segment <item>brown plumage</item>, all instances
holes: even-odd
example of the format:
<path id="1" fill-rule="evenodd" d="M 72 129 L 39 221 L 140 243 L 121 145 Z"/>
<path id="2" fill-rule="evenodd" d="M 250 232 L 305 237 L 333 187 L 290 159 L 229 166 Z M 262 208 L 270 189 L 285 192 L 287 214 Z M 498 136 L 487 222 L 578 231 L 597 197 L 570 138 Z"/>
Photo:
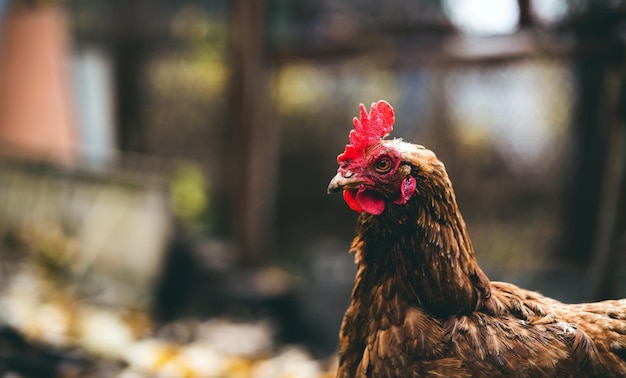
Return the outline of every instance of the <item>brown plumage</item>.
<path id="1" fill-rule="evenodd" d="M 374 104 L 369 115 L 362 106 L 360 120 L 355 119 L 355 127 L 345 152 L 338 157 L 340 169 L 329 185 L 328 193 L 342 190 L 348 206 L 359 212 L 357 235 L 352 244 L 357 270 L 351 303 L 345 314 L 340 333 L 338 377 L 477 377 L 504 376 L 527 377 L 626 377 L 626 300 L 569 305 L 507 283 L 491 282 L 479 267 L 448 176 L 443 165 L 432 152 L 422 147 L 397 140 L 381 139 L 392 129 L 393 111 L 385 101 Z"/>

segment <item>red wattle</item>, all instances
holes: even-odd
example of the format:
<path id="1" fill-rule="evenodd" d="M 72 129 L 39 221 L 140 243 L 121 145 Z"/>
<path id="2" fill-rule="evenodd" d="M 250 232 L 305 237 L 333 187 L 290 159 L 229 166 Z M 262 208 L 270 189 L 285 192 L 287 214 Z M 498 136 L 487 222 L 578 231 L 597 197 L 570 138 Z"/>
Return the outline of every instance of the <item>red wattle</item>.
<path id="1" fill-rule="evenodd" d="M 385 204 L 384 199 L 373 194 L 372 191 L 365 190 L 362 188 L 357 192 L 356 197 L 357 202 L 364 211 L 370 214 L 375 215 L 379 215 L 383 212 L 385 208 Z"/>
<path id="2" fill-rule="evenodd" d="M 366 212 L 373 215 L 379 215 L 385 210 L 385 203 L 383 199 L 377 196 L 371 191 L 366 190 L 365 188 L 361 188 L 355 193 L 354 191 L 344 190 L 343 195 L 345 201 L 351 209 L 357 212 Z"/>
<path id="3" fill-rule="evenodd" d="M 359 213 L 364 211 L 359 205 L 357 201 L 353 192 L 348 190 L 344 190 L 343 193 L 343 197 L 348 206 L 354 211 L 359 212 Z"/>

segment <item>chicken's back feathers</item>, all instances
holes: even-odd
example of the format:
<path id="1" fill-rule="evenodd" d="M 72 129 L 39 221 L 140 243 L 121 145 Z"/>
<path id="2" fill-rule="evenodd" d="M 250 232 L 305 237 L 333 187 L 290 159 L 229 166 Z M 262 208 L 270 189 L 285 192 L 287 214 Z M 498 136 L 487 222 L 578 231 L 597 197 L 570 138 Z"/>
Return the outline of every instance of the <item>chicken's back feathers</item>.
<path id="1" fill-rule="evenodd" d="M 568 305 L 507 283 L 492 282 L 491 291 L 496 311 L 475 311 L 465 314 L 457 314 L 444 319 L 430 314 L 414 304 L 389 301 L 376 289 L 370 298 L 379 304 L 369 303 L 362 298 L 353 301 L 345 316 L 341 332 L 339 377 L 403 377 L 407 376 L 454 377 L 626 377 L 626 299 L 586 304 Z"/>
<path id="2" fill-rule="evenodd" d="M 381 135 L 381 140 L 377 143 L 372 136 L 358 157 L 339 159 L 340 168 L 328 187 L 329 193 L 342 190 L 350 207 L 359 212 L 357 235 L 352 244 L 357 270 L 351 303 L 345 314 L 340 333 L 338 377 L 481 377 L 498 376 L 533 377 L 626 377 L 626 299 L 585 304 L 568 305 L 507 283 L 491 282 L 479 267 L 445 167 L 432 152 L 422 147 L 397 140 L 384 140 L 378 129 L 367 135 Z M 385 110 L 385 132 L 390 129 L 394 118 L 391 106 L 379 103 Z"/>

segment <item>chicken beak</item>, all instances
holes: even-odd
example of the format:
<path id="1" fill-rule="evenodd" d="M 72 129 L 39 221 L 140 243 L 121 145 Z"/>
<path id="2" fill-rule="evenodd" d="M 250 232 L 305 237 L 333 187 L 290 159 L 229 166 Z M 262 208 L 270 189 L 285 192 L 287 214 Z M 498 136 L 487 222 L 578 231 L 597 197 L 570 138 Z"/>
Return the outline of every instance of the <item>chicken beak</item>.
<path id="1" fill-rule="evenodd" d="M 337 192 L 344 189 L 357 189 L 363 181 L 357 177 L 351 172 L 346 173 L 338 172 L 333 178 L 330 182 L 327 189 L 327 193 L 330 194 Z"/>

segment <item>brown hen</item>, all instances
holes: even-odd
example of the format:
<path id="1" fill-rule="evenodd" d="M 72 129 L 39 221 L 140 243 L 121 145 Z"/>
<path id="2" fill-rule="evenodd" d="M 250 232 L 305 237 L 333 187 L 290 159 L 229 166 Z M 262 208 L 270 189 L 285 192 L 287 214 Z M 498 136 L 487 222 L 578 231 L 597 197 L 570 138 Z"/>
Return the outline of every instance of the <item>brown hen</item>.
<path id="1" fill-rule="evenodd" d="M 348 205 L 359 213 L 357 235 L 352 244 L 357 270 L 351 303 L 345 314 L 340 333 L 338 377 L 481 377 L 504 376 L 527 377 L 626 377 L 626 300 L 569 305 L 507 283 L 491 282 L 477 264 L 471 242 L 457 204 L 452 186 L 444 167 L 432 152 L 423 147 L 398 140 L 383 139 L 392 129 L 395 114 L 388 103 L 380 101 L 373 105 L 369 114 L 362 104 L 360 118 L 354 118 L 355 129 L 350 133 L 350 143 L 338 158 L 340 169 L 327 188 L 329 193 L 341 190 Z"/>

